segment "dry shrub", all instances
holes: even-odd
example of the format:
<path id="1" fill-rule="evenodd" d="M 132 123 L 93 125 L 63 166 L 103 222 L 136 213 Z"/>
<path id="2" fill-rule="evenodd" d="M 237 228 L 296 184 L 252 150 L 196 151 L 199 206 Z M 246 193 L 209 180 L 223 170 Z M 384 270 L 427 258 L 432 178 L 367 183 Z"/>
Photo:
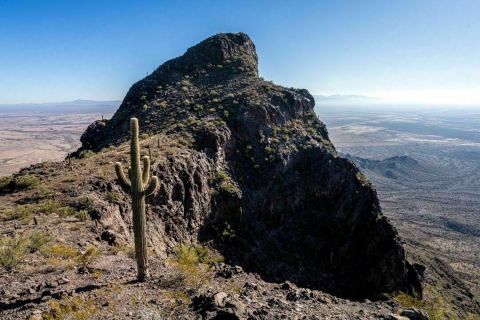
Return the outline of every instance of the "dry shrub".
<path id="1" fill-rule="evenodd" d="M 86 320 L 93 319 L 99 310 L 93 299 L 89 299 L 78 296 L 72 297 L 65 297 L 60 300 L 52 300 L 49 302 L 50 310 L 43 315 L 43 319 L 48 320 L 63 320 L 67 319 L 76 320 Z"/>

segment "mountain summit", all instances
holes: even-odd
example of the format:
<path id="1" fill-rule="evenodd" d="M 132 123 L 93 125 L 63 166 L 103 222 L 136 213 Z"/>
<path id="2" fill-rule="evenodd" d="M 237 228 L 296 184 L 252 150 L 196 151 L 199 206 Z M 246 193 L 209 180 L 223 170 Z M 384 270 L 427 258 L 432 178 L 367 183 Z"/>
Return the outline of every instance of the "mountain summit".
<path id="1" fill-rule="evenodd" d="M 120 146 L 129 136 L 128 129 L 129 119 L 134 116 L 140 119 L 144 148 L 148 145 L 153 153 L 152 173 L 160 178 L 160 191 L 149 199 L 149 238 L 154 246 L 167 252 L 180 242 L 211 241 L 229 262 L 240 265 L 270 281 L 291 281 L 303 286 L 322 289 L 342 296 L 358 298 L 373 297 L 388 291 L 420 289 L 415 272 L 408 262 L 395 229 L 382 214 L 375 190 L 353 163 L 338 156 L 325 126 L 314 113 L 314 99 L 306 90 L 281 87 L 258 77 L 257 56 L 253 42 L 244 33 L 215 35 L 188 49 L 184 55 L 166 62 L 150 75 L 133 85 L 112 119 L 94 122 L 82 136 L 82 150 L 98 151 L 113 146 Z M 110 217 L 112 230 L 126 237 L 131 236 L 122 223 L 112 221 L 113 209 L 118 219 L 122 219 L 130 213 L 128 203 L 122 201 L 119 207 L 100 205 L 99 218 Z"/>
<path id="2" fill-rule="evenodd" d="M 235 34 L 218 34 L 203 41 L 187 50 L 184 56 L 168 61 L 155 71 L 168 73 L 174 71 L 190 73 L 202 72 L 214 66 L 222 65 L 229 71 L 233 71 L 233 75 L 237 70 L 243 73 L 248 72 L 255 76 L 258 76 L 258 60 L 254 43 L 251 40 L 245 33 L 239 33 Z"/>

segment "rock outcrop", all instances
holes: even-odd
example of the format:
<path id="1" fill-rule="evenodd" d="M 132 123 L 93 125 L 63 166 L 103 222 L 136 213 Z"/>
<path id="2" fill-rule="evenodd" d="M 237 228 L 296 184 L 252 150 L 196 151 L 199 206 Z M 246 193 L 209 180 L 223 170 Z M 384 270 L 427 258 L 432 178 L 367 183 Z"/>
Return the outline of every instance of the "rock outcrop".
<path id="1" fill-rule="evenodd" d="M 149 236 L 154 246 L 167 251 L 179 242 L 197 240 L 214 242 L 230 262 L 240 265 L 247 271 L 254 271 L 267 280 L 282 282 L 288 280 L 302 286 L 322 289 L 345 297 L 364 298 L 398 290 L 420 290 L 416 273 L 407 261 L 396 231 L 382 212 L 374 189 L 353 163 L 338 156 L 325 126 L 314 113 L 314 99 L 306 90 L 281 87 L 259 77 L 255 46 L 246 34 L 217 34 L 187 50 L 184 55 L 163 64 L 149 76 L 133 85 L 112 119 L 93 123 L 81 138 L 82 148 L 96 151 L 123 143 L 128 137 L 129 118 L 134 116 L 140 119 L 145 142 L 159 148 L 168 144 L 154 159 L 151 172 L 159 177 L 161 186 L 157 194 L 149 199 Z M 103 219 L 111 219 L 111 215 L 128 222 L 128 204 L 121 202 L 116 210 L 106 208 Z M 120 227 L 119 233 L 129 233 Z"/>

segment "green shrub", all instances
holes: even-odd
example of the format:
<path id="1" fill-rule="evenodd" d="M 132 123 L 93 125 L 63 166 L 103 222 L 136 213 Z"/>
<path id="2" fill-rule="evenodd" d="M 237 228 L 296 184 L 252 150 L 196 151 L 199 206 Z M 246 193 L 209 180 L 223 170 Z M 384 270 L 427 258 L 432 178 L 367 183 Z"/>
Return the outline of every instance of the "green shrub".
<path id="1" fill-rule="evenodd" d="M 14 268 L 22 262 L 25 257 L 27 253 L 28 239 L 22 236 L 20 237 L 6 237 L 0 240 L 0 264 L 7 272 L 11 272 Z"/>
<path id="2" fill-rule="evenodd" d="M 22 175 L 24 176 L 19 176 L 15 178 L 14 183 L 17 188 L 22 189 L 32 189 L 38 185 L 39 184 L 39 180 L 36 176 L 32 175 Z"/>
<path id="3" fill-rule="evenodd" d="M 317 133 L 316 129 L 311 127 L 307 129 L 307 132 L 311 135 L 316 135 Z"/>
<path id="4" fill-rule="evenodd" d="M 55 195 L 55 191 L 49 187 L 45 185 L 41 185 L 37 188 L 38 192 L 39 198 L 43 199 L 48 198 L 54 197 Z M 71 181 L 69 182 L 74 182 L 75 180 Z"/>
<path id="5" fill-rule="evenodd" d="M 87 221 L 89 216 L 88 211 L 86 210 L 81 210 L 77 212 L 76 212 L 74 216 L 80 220 L 81 221 Z"/>
<path id="6" fill-rule="evenodd" d="M 82 210 L 78 211 L 78 210 L 72 207 L 68 206 L 63 206 L 60 202 L 53 200 L 48 200 L 48 202 L 44 204 L 44 208 L 43 212 L 47 214 L 53 213 L 57 213 L 60 217 L 75 217 L 82 221 L 86 221 L 88 218 L 88 211 L 86 210 Z"/>
<path id="7" fill-rule="evenodd" d="M 62 206 L 62 205 L 59 201 L 51 199 L 47 199 L 39 203 L 38 207 L 38 211 L 43 213 L 48 214 L 57 213 L 60 209 Z"/>
<path id="8" fill-rule="evenodd" d="M 227 180 L 228 180 L 228 175 L 225 171 L 221 170 L 217 170 L 214 175 L 211 179 L 211 182 L 215 184 L 218 184 L 223 182 Z"/>
<path id="9" fill-rule="evenodd" d="M 208 281 L 209 273 L 212 263 L 223 261 L 223 257 L 213 255 L 206 247 L 199 245 L 181 244 L 175 248 L 172 261 L 177 270 L 177 274 L 174 282 L 180 281 L 182 287 L 189 286 L 197 288 Z"/>
<path id="10" fill-rule="evenodd" d="M 33 214 L 41 213 L 49 215 L 50 214 L 57 213 L 61 217 L 66 217 L 73 216 L 83 221 L 88 220 L 88 211 L 84 210 L 77 211 L 76 209 L 69 206 L 65 206 L 60 202 L 56 200 L 50 199 L 45 200 L 37 204 L 33 204 L 17 205 L 15 208 L 7 210 L 4 214 L 4 219 L 8 221 L 20 219 L 25 220 L 29 220 Z"/>
<path id="11" fill-rule="evenodd" d="M 79 158 L 82 159 L 86 159 L 94 155 L 95 153 L 93 151 L 89 150 L 82 150 L 79 154 Z"/>
<path id="12" fill-rule="evenodd" d="M 225 242 L 232 240 L 236 236 L 235 232 L 231 226 L 227 221 L 223 221 L 225 222 L 222 224 L 217 225 L 215 228 L 217 232 L 220 236 L 221 240 Z"/>
<path id="13" fill-rule="evenodd" d="M 1 190 L 8 187 L 12 184 L 13 180 L 12 176 L 5 176 L 0 178 L 0 190 Z"/>
<path id="14" fill-rule="evenodd" d="M 218 189 L 227 193 L 232 193 L 230 194 L 238 193 L 240 192 L 239 188 L 231 181 L 228 175 L 225 171 L 221 170 L 218 170 L 215 174 L 210 180 L 211 183 L 217 185 Z M 217 192 L 213 192 L 214 195 Z"/>
<path id="15" fill-rule="evenodd" d="M 239 189 L 233 182 L 229 181 L 224 181 L 220 186 L 220 190 L 221 190 L 227 193 L 234 194 L 239 193 L 240 191 Z"/>
<path id="16" fill-rule="evenodd" d="M 6 211 L 4 215 L 5 220 L 9 220 L 24 219 L 22 220 L 30 219 L 33 214 L 40 213 L 49 214 L 56 213 L 62 217 L 71 216 L 75 216 L 80 217 L 85 215 L 85 213 L 81 211 L 79 212 L 73 208 L 68 206 L 64 206 L 61 202 L 52 199 L 44 200 L 37 204 L 31 204 L 19 205 L 12 209 Z"/>
<path id="17" fill-rule="evenodd" d="M 23 220 L 29 220 L 34 212 L 35 212 L 35 206 L 33 205 L 19 205 L 15 207 L 15 208 L 7 210 L 4 214 L 4 219 L 7 221 L 20 219 Z"/>
<path id="18" fill-rule="evenodd" d="M 56 210 L 59 216 L 62 217 L 66 217 L 75 216 L 76 212 L 77 213 L 76 209 L 73 208 L 69 206 L 63 206 L 65 207 L 60 207 Z"/>
<path id="19" fill-rule="evenodd" d="M 29 236 L 28 247 L 32 253 L 38 251 L 43 247 L 52 241 L 53 237 L 47 233 L 42 231 L 34 230 Z"/>
<path id="20" fill-rule="evenodd" d="M 211 265 L 214 263 L 223 261 L 223 257 L 215 255 L 205 246 L 199 245 L 195 245 L 181 244 L 175 248 L 174 253 L 174 261 L 179 264 L 185 266 L 203 264 Z"/>
<path id="21" fill-rule="evenodd" d="M 199 258 L 195 249 L 195 247 L 190 246 L 186 244 L 182 244 L 175 248 L 174 252 L 175 258 L 174 256 L 174 261 L 182 265 L 195 265 L 199 263 Z"/>

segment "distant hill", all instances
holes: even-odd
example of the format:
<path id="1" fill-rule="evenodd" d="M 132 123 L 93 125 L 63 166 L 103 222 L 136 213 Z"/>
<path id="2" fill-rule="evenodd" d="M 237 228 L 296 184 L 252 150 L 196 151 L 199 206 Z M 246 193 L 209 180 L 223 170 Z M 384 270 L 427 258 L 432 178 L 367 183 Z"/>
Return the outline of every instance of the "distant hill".
<path id="1" fill-rule="evenodd" d="M 414 181 L 418 182 L 423 181 L 427 181 L 437 174 L 434 168 L 430 168 L 425 166 L 414 159 L 406 155 L 392 157 L 381 160 L 368 159 L 355 156 L 349 154 L 345 154 L 344 157 L 351 160 L 370 178 L 375 182 L 381 177 L 390 179 L 394 179 L 402 181 Z"/>
<path id="2" fill-rule="evenodd" d="M 74 100 L 76 101 L 62 102 L 40 103 L 10 104 L 0 104 L 0 113 L 30 113 L 34 112 L 51 113 L 96 113 L 94 112 L 103 113 L 113 113 L 121 103 L 121 101 L 104 101 L 82 100 Z"/>

